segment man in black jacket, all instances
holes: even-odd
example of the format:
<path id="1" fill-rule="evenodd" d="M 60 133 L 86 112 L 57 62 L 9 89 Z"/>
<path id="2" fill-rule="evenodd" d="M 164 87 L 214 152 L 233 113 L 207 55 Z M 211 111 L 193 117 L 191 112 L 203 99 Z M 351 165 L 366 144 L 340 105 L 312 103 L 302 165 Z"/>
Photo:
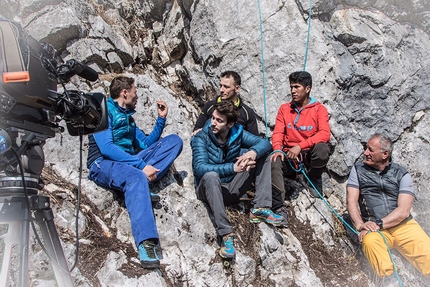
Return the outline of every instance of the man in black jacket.
<path id="1" fill-rule="evenodd" d="M 256 115 L 253 109 L 243 103 L 242 99 L 240 98 L 239 93 L 241 86 L 241 79 L 238 73 L 234 71 L 226 71 L 221 73 L 220 86 L 220 94 L 217 98 L 206 103 L 202 110 L 200 115 L 196 122 L 192 135 L 193 136 L 202 129 L 208 119 L 212 118 L 213 108 L 214 104 L 222 101 L 223 100 L 231 100 L 239 110 L 239 117 L 237 123 L 241 124 L 245 130 L 255 135 L 259 136 L 259 133 L 256 119 Z"/>

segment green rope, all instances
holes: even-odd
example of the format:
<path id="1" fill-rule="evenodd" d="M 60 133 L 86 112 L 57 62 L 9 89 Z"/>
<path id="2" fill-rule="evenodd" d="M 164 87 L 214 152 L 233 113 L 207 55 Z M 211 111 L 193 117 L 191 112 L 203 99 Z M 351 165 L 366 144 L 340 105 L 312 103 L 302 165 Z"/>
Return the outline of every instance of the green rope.
<path id="1" fill-rule="evenodd" d="M 399 287 L 403 287 L 403 285 L 399 276 L 396 265 L 395 266 L 394 260 L 392 256 L 392 254 L 387 241 L 385 237 L 381 231 L 380 230 L 376 231 L 380 234 L 383 239 L 388 251 L 389 257 L 392 263 L 394 272 L 397 280 L 399 284 Z"/>
<path id="2" fill-rule="evenodd" d="M 292 165 L 290 160 L 288 160 L 289 163 L 291 168 L 296 172 L 301 172 L 304 176 L 313 189 L 316 191 L 319 196 L 340 221 L 353 232 L 357 235 L 358 235 L 358 231 L 354 228 L 349 225 L 334 209 L 327 201 L 322 195 L 319 190 L 315 187 L 311 180 L 308 177 L 303 166 L 303 162 L 301 161 L 298 168 L 296 168 Z M 283 151 L 277 150 L 272 152 L 272 153 L 277 152 L 282 152 L 286 158 L 286 154 Z"/>
<path id="3" fill-rule="evenodd" d="M 308 16 L 308 29 L 307 33 L 306 46 L 304 60 L 304 64 L 303 71 L 306 71 L 307 58 L 309 46 L 310 33 L 311 27 L 312 8 L 312 0 L 310 0 L 310 6 Z"/>
<path id="4" fill-rule="evenodd" d="M 265 72 L 264 53 L 263 28 L 261 27 L 263 26 L 262 15 L 261 11 L 260 0 L 258 0 L 258 4 L 260 23 L 260 39 L 262 55 L 261 61 L 262 65 L 262 75 L 263 85 L 264 101 L 264 105 L 265 125 L 265 137 L 267 141 L 268 139 L 268 122 L 267 118 L 266 101 L 266 85 Z"/>

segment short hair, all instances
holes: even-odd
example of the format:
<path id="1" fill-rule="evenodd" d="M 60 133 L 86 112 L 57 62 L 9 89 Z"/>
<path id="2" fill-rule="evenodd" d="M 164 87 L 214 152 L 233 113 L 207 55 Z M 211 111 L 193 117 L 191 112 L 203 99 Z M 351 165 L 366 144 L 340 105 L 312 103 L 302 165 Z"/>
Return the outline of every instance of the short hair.
<path id="1" fill-rule="evenodd" d="M 239 116 L 239 112 L 238 107 L 234 105 L 235 104 L 231 101 L 222 101 L 215 104 L 214 105 L 214 110 L 215 110 L 219 113 L 226 116 L 227 120 L 227 123 L 237 122 Z"/>
<path id="2" fill-rule="evenodd" d="M 303 71 L 298 71 L 294 72 L 289 75 L 289 79 L 290 83 L 297 83 L 305 87 L 310 86 L 312 89 L 312 77 L 309 72 Z"/>
<path id="3" fill-rule="evenodd" d="M 135 81 L 133 78 L 122 76 L 118 76 L 113 79 L 110 86 L 110 94 L 111 98 L 115 99 L 119 98 L 121 91 L 125 89 L 129 91 L 132 87 Z"/>
<path id="4" fill-rule="evenodd" d="M 221 73 L 221 78 L 227 77 L 228 78 L 232 77 L 234 81 L 235 85 L 241 85 L 241 78 L 239 74 L 237 72 L 233 71 L 225 71 Z"/>
<path id="5" fill-rule="evenodd" d="M 369 141 L 370 140 L 377 138 L 379 139 L 380 147 L 381 151 L 388 151 L 391 156 L 393 148 L 393 143 L 391 139 L 387 136 L 385 134 L 379 133 L 375 133 L 370 137 Z"/>

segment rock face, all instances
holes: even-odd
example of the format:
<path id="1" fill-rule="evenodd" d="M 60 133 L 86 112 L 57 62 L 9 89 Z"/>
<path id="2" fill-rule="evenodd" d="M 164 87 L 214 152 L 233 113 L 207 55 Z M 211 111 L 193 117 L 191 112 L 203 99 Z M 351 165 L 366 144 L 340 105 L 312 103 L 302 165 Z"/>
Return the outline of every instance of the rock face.
<path id="1" fill-rule="evenodd" d="M 63 60 L 76 59 L 87 64 L 100 73 L 99 81 L 89 82 L 75 76 L 66 88 L 87 92 L 95 91 L 107 94 L 110 80 L 119 72 L 136 78 L 139 98 L 135 120 L 145 132 L 150 132 L 156 117 L 155 100 L 164 99 L 170 107 L 165 134 L 176 133 L 184 139 L 184 149 L 171 171 L 155 188 L 160 191 L 162 208 L 154 210 L 160 234 L 162 269 L 154 271 L 143 270 L 139 265 L 126 210 L 120 196 L 95 185 L 86 178 L 85 162 L 87 147 L 85 138 L 82 150 L 84 165 L 81 184 L 82 200 L 78 222 L 75 221 L 80 152 L 79 139 L 64 133 L 48 140 L 44 147 L 46 159 L 44 178 L 46 185 L 42 192 L 51 195 L 56 225 L 60 232 L 64 251 L 71 267 L 75 258 L 74 233 L 77 223 L 79 227 L 80 254 L 78 266 L 72 271 L 75 286 L 374 286 L 379 283 L 361 255 L 358 246 L 345 236 L 345 229 L 323 200 L 310 198 L 307 193 L 296 193 L 290 201 L 290 223 L 288 228 L 275 230 L 263 224 L 254 226 L 248 223 L 245 203 L 229 210 L 237 236 L 238 253 L 234 269 L 226 271 L 217 255 L 218 243 L 213 225 L 205 207 L 195 196 L 191 164 L 190 135 L 200 107 L 217 94 L 220 73 L 225 70 L 236 70 L 242 77 L 242 98 L 258 113 L 261 135 L 270 139 L 278 107 L 290 100 L 288 76 L 293 71 L 307 69 L 313 76 L 312 96 L 326 105 L 330 114 L 333 151 L 324 180 L 324 191 L 328 202 L 339 215 L 345 211 L 345 187 L 350 168 L 362 155 L 362 145 L 373 132 L 385 132 L 395 141 L 394 160 L 407 168 L 413 176 L 416 193 L 413 215 L 430 235 L 429 187 L 426 183 L 430 178 L 429 97 L 426 92 L 430 87 L 429 17 L 430 5 L 427 0 L 401 1 L 390 0 L 372 1 L 339 0 L 335 1 L 314 1 L 313 6 L 307 1 L 265 0 L 253 1 L 165 0 L 54 1 L 0 0 L 0 15 L 19 22 L 37 40 L 50 43 L 57 49 Z M 29 275 L 31 286 L 53 286 L 55 279 L 46 256 L 32 235 Z M 429 280 L 423 277 L 394 251 L 393 255 L 405 286 L 429 286 Z"/>

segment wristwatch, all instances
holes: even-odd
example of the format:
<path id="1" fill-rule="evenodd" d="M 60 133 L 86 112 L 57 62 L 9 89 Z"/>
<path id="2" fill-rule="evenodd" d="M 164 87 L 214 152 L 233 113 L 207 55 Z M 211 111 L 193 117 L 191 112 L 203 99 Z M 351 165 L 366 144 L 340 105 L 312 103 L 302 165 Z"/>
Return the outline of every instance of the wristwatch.
<path id="1" fill-rule="evenodd" d="M 384 229 L 383 228 L 383 221 L 380 219 L 376 219 L 375 223 L 379 226 L 380 230 Z"/>

